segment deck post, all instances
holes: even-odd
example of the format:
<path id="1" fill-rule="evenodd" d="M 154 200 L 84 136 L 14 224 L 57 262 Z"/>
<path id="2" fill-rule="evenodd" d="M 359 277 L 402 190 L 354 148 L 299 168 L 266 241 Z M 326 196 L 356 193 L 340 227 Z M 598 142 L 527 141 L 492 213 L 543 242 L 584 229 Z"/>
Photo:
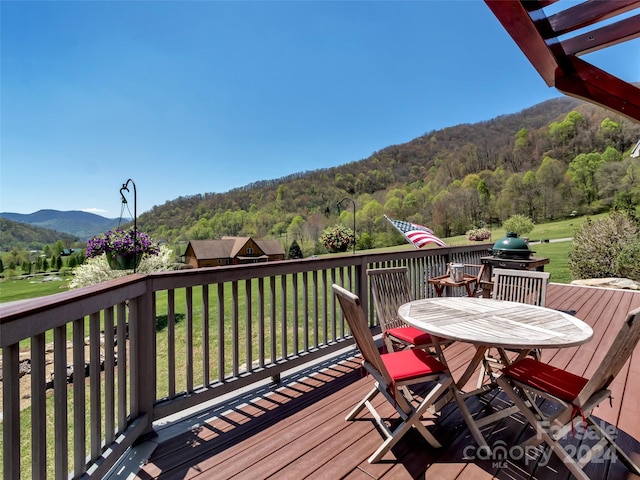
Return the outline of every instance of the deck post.
<path id="1" fill-rule="evenodd" d="M 130 302 L 130 315 L 135 318 L 130 318 L 130 332 L 132 336 L 131 363 L 131 421 L 141 417 L 146 417 L 147 424 L 142 435 L 146 436 L 152 432 L 153 413 L 156 391 L 155 381 L 156 377 L 155 369 L 156 367 L 154 346 L 156 339 L 156 321 L 153 315 L 153 294 L 151 288 L 147 288 L 143 295 Z M 150 280 L 145 281 L 149 287 Z"/>

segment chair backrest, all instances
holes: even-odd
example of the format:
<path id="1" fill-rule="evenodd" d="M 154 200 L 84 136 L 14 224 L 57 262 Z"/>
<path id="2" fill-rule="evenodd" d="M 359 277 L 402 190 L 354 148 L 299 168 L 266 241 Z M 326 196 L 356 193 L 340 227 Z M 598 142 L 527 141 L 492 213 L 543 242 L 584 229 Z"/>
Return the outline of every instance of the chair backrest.
<path id="1" fill-rule="evenodd" d="M 407 267 L 391 267 L 366 270 L 369 278 L 371 291 L 377 315 L 382 331 L 407 325 L 398 315 L 398 308 L 403 304 L 412 300 Z"/>
<path id="2" fill-rule="evenodd" d="M 545 306 L 546 302 L 546 291 L 550 273 L 537 271 L 508 269 L 493 269 L 494 279 L 492 298 L 500 300 L 505 300 L 518 302 L 541 306 Z"/>
<path id="3" fill-rule="evenodd" d="M 576 406 L 581 407 L 595 393 L 608 387 L 620 371 L 632 354 L 640 339 L 640 307 L 628 313 L 626 319 L 604 357 L 591 378 L 573 402 Z"/>
<path id="4" fill-rule="evenodd" d="M 364 312 L 361 306 L 359 297 L 339 285 L 333 284 L 332 288 L 338 300 L 350 330 L 361 353 L 365 361 L 378 371 L 389 385 L 392 381 L 388 372 L 382 361 L 378 347 L 376 345 L 371 332 L 368 326 Z"/>
<path id="5" fill-rule="evenodd" d="M 485 278 L 488 273 L 487 265 L 483 264 L 470 264 L 464 263 L 464 273 L 467 274 L 472 275 L 476 277 L 476 282 L 475 287 L 474 296 L 480 295 L 482 291 L 481 281 L 485 279 Z"/>

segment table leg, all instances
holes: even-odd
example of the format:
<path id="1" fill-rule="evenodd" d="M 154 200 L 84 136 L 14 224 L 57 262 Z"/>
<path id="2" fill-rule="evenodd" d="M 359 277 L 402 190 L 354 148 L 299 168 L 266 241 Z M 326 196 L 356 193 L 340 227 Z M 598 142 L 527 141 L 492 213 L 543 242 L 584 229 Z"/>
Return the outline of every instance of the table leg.
<path id="1" fill-rule="evenodd" d="M 461 387 L 465 385 L 482 358 L 487 348 L 480 345 L 470 364 L 465 371 L 458 383 L 453 383 L 449 388 L 456 402 L 465 422 L 478 445 L 487 448 L 489 448 L 487 443 L 474 419 L 465 403 L 461 389 Z M 449 369 L 441 347 L 437 338 L 434 338 L 434 345 L 438 356 L 443 364 Z"/>
<path id="2" fill-rule="evenodd" d="M 479 365 L 484 359 L 484 355 L 488 348 L 485 346 L 476 346 L 476 352 L 474 356 L 461 377 L 456 383 L 458 390 L 462 391 L 464 387 L 471 377 Z"/>

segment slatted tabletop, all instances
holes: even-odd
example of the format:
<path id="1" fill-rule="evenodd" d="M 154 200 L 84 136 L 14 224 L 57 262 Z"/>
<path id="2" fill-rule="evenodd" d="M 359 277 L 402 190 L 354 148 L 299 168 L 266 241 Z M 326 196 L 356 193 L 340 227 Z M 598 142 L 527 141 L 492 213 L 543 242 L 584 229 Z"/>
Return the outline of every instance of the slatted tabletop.
<path id="1" fill-rule="evenodd" d="M 589 325 L 572 315 L 553 309 L 520 303 L 473 297 L 441 297 L 418 300 L 402 305 L 399 310 L 399 314 L 408 324 L 439 337 L 479 345 L 510 349 L 559 348 L 579 345 L 587 342 L 593 337 L 593 331 Z"/>

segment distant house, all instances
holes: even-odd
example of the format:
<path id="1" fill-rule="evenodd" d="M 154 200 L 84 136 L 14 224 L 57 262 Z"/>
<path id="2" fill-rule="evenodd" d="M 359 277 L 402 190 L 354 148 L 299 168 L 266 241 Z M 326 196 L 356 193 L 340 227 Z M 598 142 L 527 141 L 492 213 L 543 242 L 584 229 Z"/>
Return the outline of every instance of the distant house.
<path id="1" fill-rule="evenodd" d="M 189 242 L 184 254 L 184 263 L 196 267 L 209 267 L 263 262 L 279 260 L 285 260 L 285 250 L 277 240 L 260 240 L 249 237 L 235 237 L 225 236 L 218 240 L 193 240 Z"/>
<path id="2" fill-rule="evenodd" d="M 640 157 L 640 139 L 636 144 L 632 151 L 630 156 L 633 158 L 637 158 Z"/>

